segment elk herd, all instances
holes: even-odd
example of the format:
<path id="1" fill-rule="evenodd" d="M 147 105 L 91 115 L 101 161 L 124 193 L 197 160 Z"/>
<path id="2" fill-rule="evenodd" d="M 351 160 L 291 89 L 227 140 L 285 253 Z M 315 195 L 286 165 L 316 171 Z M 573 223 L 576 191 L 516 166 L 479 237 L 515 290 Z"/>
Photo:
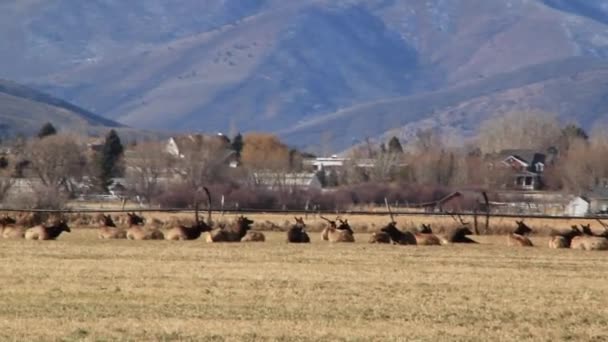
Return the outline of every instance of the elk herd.
<path id="1" fill-rule="evenodd" d="M 163 231 L 156 227 L 146 225 L 146 220 L 141 216 L 134 213 L 126 213 L 126 228 L 119 228 L 111 216 L 100 213 L 96 218 L 99 239 L 160 240 L 186 241 L 199 239 L 206 233 L 205 241 L 209 243 L 232 242 L 265 242 L 265 235 L 261 232 L 251 230 L 253 221 L 241 215 L 231 224 L 223 224 L 216 228 L 212 228 L 210 212 L 206 223 L 198 218 L 198 210 L 195 210 L 195 223 L 189 226 L 179 225 Z M 391 219 L 389 223 L 370 235 L 368 242 L 374 244 L 437 246 L 449 244 L 474 244 L 479 243 L 470 237 L 474 234 L 466 223 L 442 236 L 435 234 L 430 225 L 424 224 L 413 230 L 400 230 L 395 220 Z M 590 225 L 573 226 L 566 230 L 552 230 L 550 234 L 549 248 L 567 248 L 585 250 L 608 250 L 608 225 L 598 220 L 604 229 L 600 232 L 593 231 Z M 55 219 L 46 224 L 42 224 L 29 228 L 23 226 L 24 217 L 16 219 L 4 214 L 0 219 L 0 237 L 5 239 L 56 240 L 62 233 L 71 231 L 65 219 Z M 333 220 L 320 216 L 327 223 L 320 234 L 320 240 L 335 243 L 355 243 L 355 234 L 347 219 L 337 218 Z M 507 237 L 506 245 L 510 246 L 527 247 L 535 247 L 528 236 L 534 231 L 522 221 L 515 221 L 517 226 Z M 306 230 L 307 226 L 302 217 L 295 217 L 295 223 L 286 231 L 286 242 L 295 244 L 310 243 L 311 239 Z"/>
<path id="2" fill-rule="evenodd" d="M 205 233 L 207 243 L 234 242 L 263 242 L 267 239 L 263 233 L 251 230 L 254 221 L 241 215 L 231 224 L 223 224 L 213 227 L 210 204 L 206 222 L 199 219 L 199 204 L 196 200 L 194 225 L 176 225 L 163 232 L 155 226 L 146 224 L 146 219 L 135 213 L 127 213 L 125 221 L 127 228 L 118 227 L 111 215 L 99 214 L 96 218 L 99 239 L 160 240 L 186 241 L 199 239 Z M 399 229 L 389 206 L 390 222 L 371 235 L 368 242 L 374 244 L 412 245 L 435 246 L 450 244 L 474 244 L 479 243 L 471 238 L 473 233 L 466 223 L 459 217 L 460 226 L 444 235 L 435 235 L 430 225 L 424 224 L 413 230 L 403 230 Z M 6 239 L 55 240 L 63 233 L 71 231 L 65 219 L 61 218 L 50 220 L 48 224 L 39 224 L 29 228 L 35 220 L 32 214 L 23 214 L 16 219 L 6 215 L 0 217 L 0 237 Z M 597 219 L 604 229 L 599 233 L 592 230 L 590 225 L 571 226 L 568 230 L 551 230 L 549 248 L 567 248 L 585 250 L 608 250 L 608 225 Z M 334 220 L 319 216 L 327 223 L 321 233 L 321 240 L 333 243 L 355 243 L 355 234 L 348 221 L 339 217 Z M 534 247 L 533 243 L 528 236 L 534 231 L 522 221 L 515 221 L 517 226 L 507 237 L 507 246 Z M 295 217 L 295 223 L 286 231 L 286 242 L 299 244 L 312 242 L 306 230 L 306 224 L 302 217 Z M 209 191 L 205 188 L 209 205 L 211 202 Z"/>

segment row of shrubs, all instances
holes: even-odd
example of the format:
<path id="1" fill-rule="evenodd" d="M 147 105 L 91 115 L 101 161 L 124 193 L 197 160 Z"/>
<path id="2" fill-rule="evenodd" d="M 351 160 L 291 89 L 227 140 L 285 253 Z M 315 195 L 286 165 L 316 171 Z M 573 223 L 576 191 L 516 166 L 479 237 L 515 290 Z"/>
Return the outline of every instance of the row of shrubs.
<path id="1" fill-rule="evenodd" d="M 385 198 L 391 203 L 400 205 L 433 201 L 438 199 L 448 194 L 449 190 L 444 188 L 405 184 L 392 184 L 367 183 L 363 184 L 329 191 L 290 189 L 276 191 L 267 189 L 243 186 L 236 184 L 218 184 L 209 186 L 212 197 L 212 207 L 222 207 L 222 195 L 224 200 L 222 208 L 231 209 L 237 208 L 258 209 L 279 209 L 302 210 L 308 205 L 308 209 L 329 210 L 345 210 L 354 206 L 369 205 L 383 205 Z M 206 203 L 205 194 L 196 194 L 192 187 L 185 185 L 178 185 L 164 192 L 156 198 L 155 202 L 163 208 L 191 208 L 196 195 L 201 203 Z"/>

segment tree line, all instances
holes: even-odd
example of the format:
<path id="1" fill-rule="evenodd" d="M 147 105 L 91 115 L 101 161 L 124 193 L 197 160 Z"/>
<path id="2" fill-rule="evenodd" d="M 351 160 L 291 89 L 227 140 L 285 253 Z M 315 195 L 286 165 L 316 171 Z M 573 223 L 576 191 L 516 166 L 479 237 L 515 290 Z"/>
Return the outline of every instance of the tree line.
<path id="1" fill-rule="evenodd" d="M 511 181 L 512 174 L 497 158 L 506 149 L 533 150 L 549 156 L 542 178 L 544 189 L 582 194 L 606 183 L 608 176 L 608 137 L 605 129 L 596 128 L 590 134 L 575 124 L 562 125 L 555 116 L 547 113 L 511 113 L 482 123 L 478 135 L 454 146 L 441 130 L 420 130 L 412 137 L 400 140 L 396 135 L 384 141 L 366 142 L 346 152 L 347 159 L 343 167 L 319 171 L 316 176 L 328 191 L 306 190 L 292 187 L 287 180 L 289 174 L 313 171 L 303 161 L 314 156 L 289 146 L 274 135 L 265 133 L 236 134 L 233 138 L 222 135 L 187 135 L 180 141 L 178 155 L 167 151 L 167 140 L 132 142 L 125 146 L 116 131 L 111 130 L 92 145 L 87 138 L 59 131 L 50 123 L 45 124 L 34 138 L 16 138 L 2 143 L 10 152 L 0 157 L 0 169 L 4 177 L 0 185 L 0 196 L 5 197 L 15 180 L 21 178 L 36 179 L 39 183 L 36 195 L 26 206 L 45 207 L 59 206 L 82 193 L 107 193 L 118 177 L 129 187 L 124 192 L 129 196 L 138 196 L 145 203 L 170 207 L 191 206 L 198 190 L 205 186 L 212 188 L 216 205 L 256 208 L 288 208 L 301 209 L 306 206 L 317 206 L 321 209 L 343 209 L 349 206 L 383 202 L 385 196 L 394 203 L 417 203 L 434 200 L 457 188 L 505 189 Z M 259 174 L 274 177 L 272 188 L 260 183 Z"/>

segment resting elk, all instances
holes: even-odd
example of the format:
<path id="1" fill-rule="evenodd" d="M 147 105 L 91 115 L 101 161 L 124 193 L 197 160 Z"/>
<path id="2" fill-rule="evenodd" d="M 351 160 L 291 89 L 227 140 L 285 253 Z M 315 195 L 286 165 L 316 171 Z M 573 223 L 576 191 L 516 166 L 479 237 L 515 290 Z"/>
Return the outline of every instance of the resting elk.
<path id="1" fill-rule="evenodd" d="M 337 226 L 336 221 L 332 221 L 322 216 L 320 217 L 329 223 L 329 226 L 324 229 L 322 233 L 322 239 L 326 241 L 335 242 L 344 242 L 348 243 L 355 242 L 354 234 L 347 220 L 337 219 L 341 222 L 340 226 Z"/>
<path id="2" fill-rule="evenodd" d="M 450 243 L 477 243 L 476 241 L 469 238 L 468 236 L 474 234 L 469 227 L 469 223 L 464 221 L 460 215 L 457 215 L 458 219 L 457 221 L 453 214 L 452 217 L 460 227 L 452 231 L 447 234 L 445 242 Z"/>
<path id="3" fill-rule="evenodd" d="M 165 235 L 166 240 L 177 240 L 181 241 L 186 240 L 195 240 L 199 238 L 202 234 L 202 233 L 211 231 L 211 197 L 208 188 L 204 187 L 204 190 L 207 196 L 208 204 L 208 215 L 207 224 L 199 219 L 199 203 L 197 199 L 194 204 L 195 212 L 195 224 L 192 226 L 185 226 L 181 225 L 177 227 L 170 229 Z"/>
<path id="4" fill-rule="evenodd" d="M 579 236 L 583 234 L 576 225 L 572 225 L 569 231 L 565 232 L 560 232 L 552 230 L 551 234 L 551 238 L 549 242 L 549 247 L 557 249 L 560 248 L 570 248 L 572 240 L 577 236 Z"/>
<path id="5" fill-rule="evenodd" d="M 526 225 L 523 221 L 515 221 L 518 226 L 508 237 L 508 246 L 515 246 L 532 247 L 533 245 L 530 239 L 526 236 L 532 232 L 532 229 Z"/>
<path id="6" fill-rule="evenodd" d="M 100 226 L 98 235 L 99 239 L 126 239 L 127 235 L 126 231 L 122 229 L 117 228 L 113 220 L 110 215 L 100 214 L 97 219 Z"/>
<path id="7" fill-rule="evenodd" d="M 608 228 L 600 221 L 604 227 L 604 231 L 600 234 L 594 234 L 589 225 L 581 225 L 583 234 L 575 237 L 572 239 L 571 246 L 572 249 L 590 250 L 608 250 L 608 239 L 604 236 L 608 236 Z"/>
<path id="8" fill-rule="evenodd" d="M 446 241 L 449 243 L 473 243 L 473 244 L 477 243 L 476 241 L 469 238 L 468 235 L 473 235 L 473 233 L 468 227 L 464 226 L 451 231 L 446 237 Z"/>
<path id="9" fill-rule="evenodd" d="M 302 217 L 295 217 L 296 223 L 288 230 L 287 235 L 287 243 L 310 243 L 310 239 L 308 235 L 305 231 L 306 225 Z"/>
<path id="10" fill-rule="evenodd" d="M 128 221 L 127 238 L 130 240 L 160 240 L 164 239 L 164 234 L 160 230 L 156 229 L 148 229 L 144 227 L 145 221 L 142 217 L 134 213 L 128 213 Z"/>
<path id="11" fill-rule="evenodd" d="M 0 234 L 2 238 L 9 239 L 19 239 L 24 238 L 25 228 L 16 226 L 16 220 L 8 215 L 4 215 L 0 220 L 0 228 L 1 226 Z"/>
<path id="12" fill-rule="evenodd" d="M 422 225 L 415 234 L 417 245 L 423 245 L 432 246 L 441 245 L 441 240 L 435 235 L 433 233 L 430 225 L 422 224 Z"/>
<path id="13" fill-rule="evenodd" d="M 387 243 L 391 243 L 399 245 L 417 245 L 416 237 L 410 232 L 406 231 L 404 232 L 398 229 L 395 221 L 391 221 L 391 222 L 382 228 L 381 228 L 379 233 L 386 235 L 389 238 Z"/>
<path id="14" fill-rule="evenodd" d="M 29 229 L 25 232 L 25 239 L 30 240 L 56 240 L 62 232 L 72 232 L 64 219 L 60 219 L 55 223 L 51 225 L 40 225 L 33 227 Z"/>
<path id="15" fill-rule="evenodd" d="M 221 242 L 240 242 L 244 238 L 254 222 L 254 221 L 247 218 L 241 215 L 236 221 L 236 222 L 228 227 L 221 228 L 210 231 L 205 240 L 210 243 Z"/>

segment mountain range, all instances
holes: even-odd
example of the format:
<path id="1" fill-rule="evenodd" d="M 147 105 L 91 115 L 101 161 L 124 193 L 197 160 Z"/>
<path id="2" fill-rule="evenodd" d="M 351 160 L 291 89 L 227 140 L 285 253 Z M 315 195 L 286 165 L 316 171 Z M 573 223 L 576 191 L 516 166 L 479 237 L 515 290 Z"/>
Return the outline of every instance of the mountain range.
<path id="1" fill-rule="evenodd" d="M 27 87 L 5 80 L 0 79 L 0 137 L 9 136 L 16 134 L 34 134 L 45 122 L 52 122 L 57 129 L 81 133 L 85 135 L 98 133 L 109 128 L 118 129 L 124 129 L 123 125 L 94 114 L 65 101 Z"/>
<path id="2" fill-rule="evenodd" d="M 384 138 L 394 134 L 408 140 L 419 128 L 434 128 L 464 136 L 474 135 L 481 121 L 515 110 L 556 112 L 563 120 L 576 122 L 588 128 L 608 118 L 608 0 L 157 0 L 135 1 L 109 0 L 17 0 L 0 2 L 0 58 L 0 77 L 27 84 L 106 118 L 135 128 L 176 131 L 275 131 L 294 146 L 338 151 L 366 138 Z"/>

